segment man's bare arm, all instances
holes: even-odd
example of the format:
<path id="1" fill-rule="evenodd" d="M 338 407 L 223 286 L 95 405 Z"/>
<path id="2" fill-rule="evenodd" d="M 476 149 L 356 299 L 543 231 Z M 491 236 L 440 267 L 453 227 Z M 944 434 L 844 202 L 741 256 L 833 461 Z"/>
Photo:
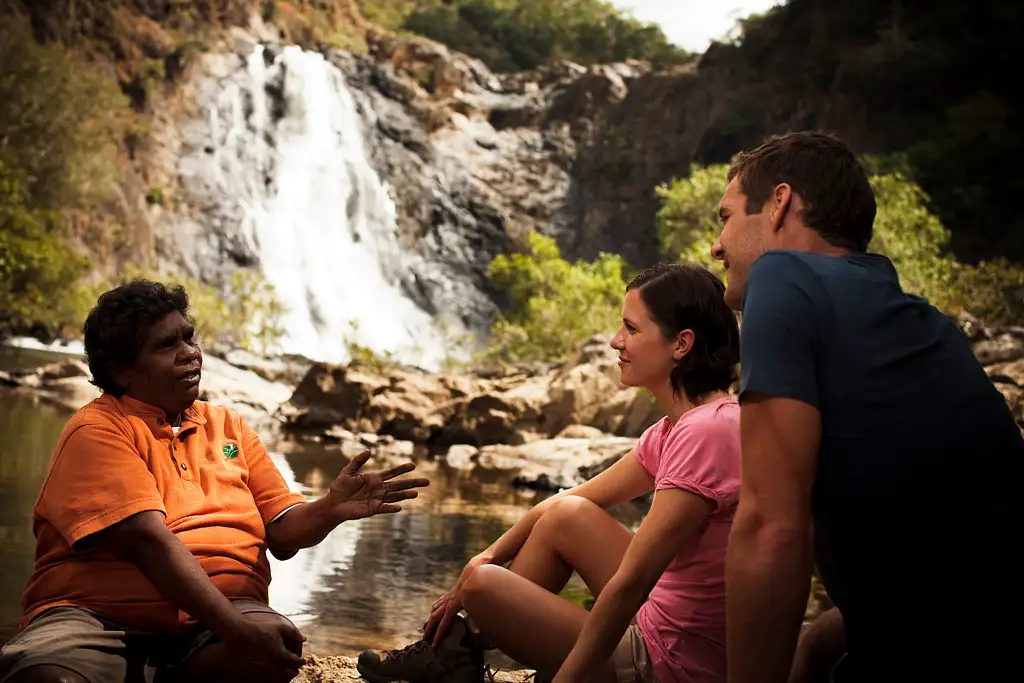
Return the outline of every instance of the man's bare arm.
<path id="1" fill-rule="evenodd" d="M 742 481 L 739 503 L 731 534 L 726 566 L 727 598 L 727 650 L 730 683 L 787 683 L 799 631 L 806 605 L 813 562 L 812 549 L 811 492 L 815 476 L 821 435 L 820 412 L 814 407 L 799 400 L 747 393 L 741 405 Z"/>

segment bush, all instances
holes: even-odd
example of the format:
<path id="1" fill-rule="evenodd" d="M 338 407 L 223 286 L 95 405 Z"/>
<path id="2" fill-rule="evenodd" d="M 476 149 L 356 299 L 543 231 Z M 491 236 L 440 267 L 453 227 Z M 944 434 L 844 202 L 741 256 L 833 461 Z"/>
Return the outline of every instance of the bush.
<path id="1" fill-rule="evenodd" d="M 12 334 L 35 333 L 45 337 L 52 337 L 79 331 L 83 320 L 84 302 L 76 285 L 77 280 L 85 273 L 89 262 L 68 245 L 56 214 L 44 211 L 32 211 L 25 206 L 18 183 L 0 162 L 0 337 Z"/>
<path id="2" fill-rule="evenodd" d="M 929 209 L 929 199 L 919 186 L 900 171 L 884 170 L 893 168 L 871 158 L 865 162 L 878 207 L 870 250 L 885 255 L 893 261 L 905 290 L 923 296 L 938 308 L 953 315 L 968 310 L 990 325 L 1016 324 L 1024 321 L 1024 269 L 1003 260 L 981 263 L 975 266 L 958 262 L 947 252 L 950 233 Z M 722 277 L 727 277 L 721 265 L 710 257 L 710 250 L 719 233 L 718 206 L 727 183 L 727 164 L 704 166 L 691 165 L 690 176 L 659 187 L 657 193 L 664 203 L 658 215 L 658 235 L 662 251 L 670 258 L 702 263 Z"/>
<path id="3" fill-rule="evenodd" d="M 12 177 L 17 180 L 25 202 L 31 208 L 62 210 L 80 207 L 110 197 L 119 175 L 118 144 L 131 122 L 131 112 L 115 81 L 97 70 L 81 62 L 70 52 L 58 45 L 37 45 L 30 36 L 14 30 L 0 30 L 0 152 L 0 157 Z"/>
<path id="4" fill-rule="evenodd" d="M 618 255 L 602 254 L 593 264 L 580 260 L 572 265 L 563 259 L 554 240 L 536 233 L 530 233 L 525 253 L 497 256 L 489 266 L 489 275 L 494 286 L 510 298 L 510 307 L 493 325 L 489 355 L 494 360 L 513 362 L 554 360 L 563 358 L 589 337 L 597 333 L 613 331 L 618 327 L 625 284 L 623 277 L 623 260 Z"/>
<path id="5" fill-rule="evenodd" d="M 565 59 L 585 64 L 621 61 L 632 58 L 647 60 L 657 67 L 686 62 L 691 56 L 669 42 L 658 26 L 641 22 L 623 13 L 605 0 L 455 0 L 447 3 L 419 2 L 404 20 L 403 28 L 446 44 L 452 48 L 483 60 L 492 68 L 499 71 L 532 69 L 552 60 Z M 408 12 L 409 3 L 393 2 L 385 2 L 394 17 L 395 8 Z M 364 5 L 380 4 L 368 1 Z"/>
<path id="6" fill-rule="evenodd" d="M 198 339 L 206 348 L 221 351 L 239 348 L 258 353 L 269 353 L 279 350 L 278 346 L 284 334 L 282 319 L 286 309 L 277 298 L 275 291 L 259 271 L 248 269 L 234 272 L 223 287 L 219 288 L 189 276 L 176 273 L 160 273 L 128 265 L 117 277 L 94 286 L 90 290 L 88 298 L 92 306 L 102 292 L 137 278 L 142 278 L 184 286 L 189 296 L 191 312 L 195 320 Z"/>

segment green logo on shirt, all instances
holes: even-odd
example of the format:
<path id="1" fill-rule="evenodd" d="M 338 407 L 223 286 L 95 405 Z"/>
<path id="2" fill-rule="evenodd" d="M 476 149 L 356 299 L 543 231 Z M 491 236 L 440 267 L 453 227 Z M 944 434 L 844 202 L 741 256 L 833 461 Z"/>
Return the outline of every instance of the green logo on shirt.
<path id="1" fill-rule="evenodd" d="M 233 459 L 237 458 L 239 451 L 238 447 L 234 444 L 228 444 L 223 447 L 223 452 L 224 456 L 228 459 Z"/>

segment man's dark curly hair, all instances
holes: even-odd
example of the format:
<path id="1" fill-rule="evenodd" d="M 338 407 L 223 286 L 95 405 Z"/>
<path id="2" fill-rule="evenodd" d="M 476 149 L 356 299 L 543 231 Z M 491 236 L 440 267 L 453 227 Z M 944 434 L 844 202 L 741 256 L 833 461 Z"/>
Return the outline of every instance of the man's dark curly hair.
<path id="1" fill-rule="evenodd" d="M 167 315 L 176 311 L 191 322 L 188 295 L 181 285 L 168 287 L 161 283 L 138 279 L 103 293 L 87 318 L 84 327 L 84 345 L 94 384 L 104 392 L 119 398 L 125 391 L 113 378 L 110 369 L 132 364 L 137 358 L 149 329 Z"/>
<path id="2" fill-rule="evenodd" d="M 647 269 L 630 282 L 626 291 L 639 288 L 639 294 L 651 317 L 667 339 L 674 339 L 682 330 L 691 329 L 694 334 L 693 348 L 672 370 L 670 377 L 673 390 L 677 395 L 683 392 L 691 401 L 711 391 L 726 391 L 737 378 L 737 365 L 739 361 L 739 330 L 736 316 L 724 301 L 725 287 L 721 280 L 705 268 L 699 265 L 675 263 L 661 263 Z"/>

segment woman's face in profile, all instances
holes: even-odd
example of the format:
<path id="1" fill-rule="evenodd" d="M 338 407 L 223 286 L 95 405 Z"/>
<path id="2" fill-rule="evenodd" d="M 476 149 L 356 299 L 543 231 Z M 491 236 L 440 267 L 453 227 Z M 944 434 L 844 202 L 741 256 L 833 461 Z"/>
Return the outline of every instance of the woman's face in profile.
<path id="1" fill-rule="evenodd" d="M 678 346 L 676 340 L 666 339 L 661 329 L 651 318 L 648 310 L 641 298 L 639 289 L 632 289 L 626 293 L 622 310 L 622 324 L 610 344 L 619 354 L 620 381 L 627 386 L 654 389 L 662 386 L 667 382 L 675 362 L 674 353 Z"/>

